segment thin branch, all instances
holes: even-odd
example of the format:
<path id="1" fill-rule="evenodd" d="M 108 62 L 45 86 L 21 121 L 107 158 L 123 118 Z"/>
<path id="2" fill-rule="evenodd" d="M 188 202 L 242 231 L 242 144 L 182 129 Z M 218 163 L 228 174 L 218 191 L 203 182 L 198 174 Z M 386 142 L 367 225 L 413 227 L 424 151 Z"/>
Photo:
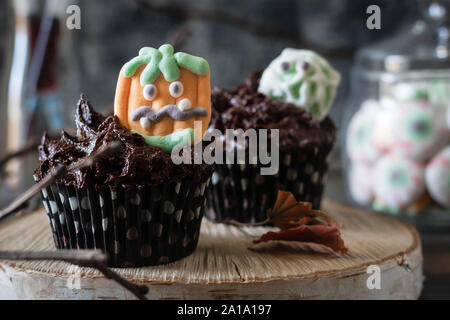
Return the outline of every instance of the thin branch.
<path id="1" fill-rule="evenodd" d="M 190 30 L 187 23 L 184 23 L 174 31 L 168 38 L 167 43 L 171 43 L 175 50 L 179 50 L 179 48 L 185 40 L 189 34 Z"/>
<path id="2" fill-rule="evenodd" d="M 152 1 L 140 0 L 135 0 L 139 8 L 145 9 L 150 11 L 185 20 L 203 20 L 213 22 L 218 22 L 244 29 L 250 33 L 260 36 L 277 38 L 278 39 L 293 43 L 299 43 L 301 38 L 299 34 L 288 29 L 272 24 L 266 22 L 262 23 L 250 20 L 248 17 L 234 14 L 231 12 L 219 9 L 214 9 L 195 7 L 188 5 L 186 6 L 174 4 L 156 4 Z"/>
<path id="3" fill-rule="evenodd" d="M 23 148 L 19 149 L 16 151 L 8 153 L 5 154 L 0 156 L 0 171 L 4 165 L 13 158 L 22 156 L 36 149 L 40 143 L 39 141 L 35 140 L 34 140 L 25 145 Z"/>
<path id="4" fill-rule="evenodd" d="M 169 17 L 185 20 L 198 20 L 222 23 L 247 32 L 256 36 L 264 38 L 269 38 L 286 43 L 288 45 L 299 47 L 307 47 L 309 49 L 334 58 L 339 58 L 352 56 L 355 51 L 355 47 L 345 46 L 334 48 L 326 47 L 303 38 L 300 33 L 275 24 L 271 24 L 266 21 L 262 23 L 252 20 L 247 16 L 238 15 L 226 10 L 206 8 L 202 8 L 189 5 L 165 4 L 155 4 L 155 2 L 150 0 L 134 0 L 139 8 L 166 15 Z"/>
<path id="5" fill-rule="evenodd" d="M 108 259 L 108 255 L 99 250 L 60 250 L 56 251 L 0 251 L 0 260 L 58 260 L 67 262 L 78 265 L 82 267 L 90 267 L 95 268 L 105 276 L 105 277 L 114 281 L 135 295 L 139 300 L 147 300 L 146 295 L 148 292 L 148 287 L 144 285 L 137 285 L 125 279 L 105 265 L 105 264 Z"/>
<path id="6" fill-rule="evenodd" d="M 40 181 L 31 187 L 23 193 L 20 197 L 15 200 L 7 207 L 0 211 L 0 221 L 6 217 L 21 209 L 25 203 L 29 200 L 34 196 L 40 192 L 40 190 L 48 186 L 62 176 L 68 172 L 79 169 L 86 168 L 91 166 L 99 159 L 104 155 L 115 151 L 120 146 L 120 142 L 116 141 L 100 148 L 88 157 L 79 161 L 69 166 L 60 165 L 51 173 L 46 176 Z"/>
<path id="7" fill-rule="evenodd" d="M 125 279 L 120 276 L 115 272 L 109 268 L 103 263 L 96 263 L 91 266 L 95 268 L 99 271 L 107 278 L 113 280 L 134 294 L 138 299 L 143 300 L 148 300 L 146 296 L 145 296 L 148 292 L 148 287 L 144 285 L 138 285 L 131 282 Z"/>
<path id="8" fill-rule="evenodd" d="M 101 262 L 101 263 L 106 262 L 108 258 L 107 254 L 106 254 L 99 250 L 59 250 L 57 251 L 0 251 L 0 260 L 26 260 L 24 261 L 33 260 L 60 260 L 70 262 L 74 264 L 94 263 Z"/>

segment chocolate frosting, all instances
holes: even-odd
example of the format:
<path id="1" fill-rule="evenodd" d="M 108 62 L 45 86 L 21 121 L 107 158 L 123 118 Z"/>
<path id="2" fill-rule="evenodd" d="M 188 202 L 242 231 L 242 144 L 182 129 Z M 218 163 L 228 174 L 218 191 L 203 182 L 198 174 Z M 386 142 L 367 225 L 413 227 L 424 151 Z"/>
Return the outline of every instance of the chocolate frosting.
<path id="1" fill-rule="evenodd" d="M 56 182 L 81 188 L 92 185 L 97 189 L 107 185 L 112 186 L 137 187 L 190 180 L 197 182 L 205 181 L 211 174 L 214 166 L 203 164 L 199 165 L 193 164 L 185 164 L 175 165 L 172 161 L 170 155 L 164 152 L 159 148 L 147 145 L 142 137 L 137 134 L 133 134 L 126 128 L 121 125 L 118 118 L 114 116 L 105 117 L 94 111 L 89 102 L 82 94 L 77 105 L 75 121 L 77 131 L 75 135 L 71 135 L 63 130 L 59 139 L 51 140 L 45 132 L 39 147 L 39 165 L 35 172 L 36 179 L 40 180 L 59 164 L 68 165 L 87 157 L 102 146 L 114 141 L 121 141 L 121 146 L 117 152 L 102 157 L 91 167 L 70 172 Z"/>
<path id="2" fill-rule="evenodd" d="M 250 128 L 259 129 L 279 129 L 280 149 L 284 151 L 295 150 L 299 148 L 315 147 L 333 144 L 336 136 L 336 128 L 332 120 L 328 116 L 321 121 L 314 119 L 311 114 L 304 109 L 288 103 L 277 101 L 261 93 L 257 92 L 262 71 L 255 71 L 241 84 L 231 90 L 226 90 L 218 88 L 214 88 L 212 94 L 212 110 L 211 127 L 221 130 L 224 134 L 225 129 L 241 129 L 246 130 Z"/>

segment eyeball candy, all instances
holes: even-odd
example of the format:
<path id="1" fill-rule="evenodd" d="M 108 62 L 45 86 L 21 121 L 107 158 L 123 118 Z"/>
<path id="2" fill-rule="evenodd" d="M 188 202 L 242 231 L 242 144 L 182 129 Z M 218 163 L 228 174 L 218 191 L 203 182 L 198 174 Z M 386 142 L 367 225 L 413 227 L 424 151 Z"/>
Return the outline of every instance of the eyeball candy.
<path id="1" fill-rule="evenodd" d="M 418 161 L 424 161 L 430 158 L 444 145 L 448 142 L 449 132 L 446 122 L 446 118 L 445 109 L 438 105 L 433 105 L 423 101 L 419 102 L 417 101 L 402 104 L 390 113 L 393 122 L 391 141 L 389 145 L 390 152 Z"/>
<path id="2" fill-rule="evenodd" d="M 388 153 L 390 146 L 392 142 L 395 128 L 397 125 L 396 120 L 394 116 L 396 112 L 400 106 L 396 100 L 389 98 L 383 98 L 379 100 L 379 105 L 377 117 L 374 120 L 374 125 L 373 142 L 375 146 L 380 152 L 384 153 Z"/>
<path id="3" fill-rule="evenodd" d="M 379 150 L 375 145 L 374 140 L 374 136 L 376 128 L 376 120 L 379 114 L 379 104 L 374 100 L 367 100 L 362 105 L 360 109 L 353 117 L 348 128 L 346 138 L 346 148 L 348 156 L 352 161 L 361 163 L 370 164 L 374 163 L 379 158 L 381 154 Z"/>
<path id="4" fill-rule="evenodd" d="M 445 207 L 450 208 L 450 146 L 448 146 L 435 156 L 426 167 L 425 176 L 426 184 L 428 191 L 433 199 L 434 200 L 441 205 Z"/>
<path id="5" fill-rule="evenodd" d="M 272 61 L 262 74 L 258 91 L 274 99 L 293 104 L 299 107 L 307 109 L 316 119 L 321 120 L 328 114 L 336 94 L 336 90 L 341 78 L 340 74 L 322 57 L 312 51 L 286 48 L 281 55 Z"/>
<path id="6" fill-rule="evenodd" d="M 447 127 L 450 131 L 450 108 L 448 105 L 447 108 L 446 116 L 447 122 Z"/>
<path id="7" fill-rule="evenodd" d="M 371 171 L 371 167 L 361 164 L 357 164 L 353 163 L 350 168 L 349 179 L 349 185 L 350 193 L 353 199 L 358 203 L 362 205 L 368 205 L 373 199 L 373 193 Z"/>
<path id="8" fill-rule="evenodd" d="M 387 155 L 378 160 L 373 169 L 372 174 L 374 186 L 373 189 L 376 200 L 394 210 L 400 209 L 411 204 L 421 196 L 425 191 L 424 170 L 423 166 L 408 159 L 393 155 Z"/>

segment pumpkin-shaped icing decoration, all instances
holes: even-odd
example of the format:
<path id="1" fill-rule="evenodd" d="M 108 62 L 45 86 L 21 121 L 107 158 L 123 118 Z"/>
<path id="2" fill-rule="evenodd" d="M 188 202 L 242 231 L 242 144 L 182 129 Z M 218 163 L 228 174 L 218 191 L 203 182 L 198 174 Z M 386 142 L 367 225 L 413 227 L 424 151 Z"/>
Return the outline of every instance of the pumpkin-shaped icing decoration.
<path id="1" fill-rule="evenodd" d="M 124 127 L 142 135 L 148 144 L 161 147 L 164 151 L 169 152 L 179 143 L 188 141 L 192 142 L 194 138 L 194 121 L 202 121 L 202 137 L 207 129 L 211 115 L 211 97 L 209 65 L 205 59 L 180 52 L 174 54 L 173 46 L 166 44 L 157 49 L 149 47 L 141 48 L 138 56 L 126 63 L 122 68 L 119 75 L 116 91 L 114 106 L 114 112 Z"/>
<path id="2" fill-rule="evenodd" d="M 316 118 L 320 120 L 324 118 L 328 113 L 336 94 L 336 91 L 340 81 L 340 74 L 322 57 L 312 51 L 286 48 L 281 55 L 271 62 L 269 66 L 265 69 L 260 80 L 258 91 L 276 100 L 294 104 L 299 107 L 305 108 Z"/>

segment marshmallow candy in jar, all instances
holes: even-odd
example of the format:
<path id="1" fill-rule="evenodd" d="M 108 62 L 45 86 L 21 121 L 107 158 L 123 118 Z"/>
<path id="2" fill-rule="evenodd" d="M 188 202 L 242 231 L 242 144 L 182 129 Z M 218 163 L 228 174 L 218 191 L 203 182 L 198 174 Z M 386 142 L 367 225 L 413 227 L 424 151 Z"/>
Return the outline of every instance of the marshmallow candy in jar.
<path id="1" fill-rule="evenodd" d="M 450 144 L 440 152 L 428 163 L 426 168 L 425 175 L 427 189 L 432 198 L 440 205 L 445 208 L 450 209 Z"/>
<path id="2" fill-rule="evenodd" d="M 425 169 L 422 164 L 400 156 L 392 154 L 384 155 L 374 166 L 372 171 L 373 185 L 373 190 L 375 198 L 374 207 L 386 211 L 393 213 L 397 213 L 408 208 L 418 203 L 425 194 Z"/>
<path id="3" fill-rule="evenodd" d="M 347 154 L 352 162 L 368 165 L 373 164 L 381 155 L 380 151 L 375 143 L 376 120 L 380 113 L 380 104 L 375 100 L 366 100 L 352 118 L 348 127 L 346 137 L 346 148 Z"/>
<path id="4" fill-rule="evenodd" d="M 373 200 L 373 187 L 371 170 L 371 166 L 365 164 L 359 163 L 352 163 L 349 169 L 350 170 L 348 180 L 350 193 L 354 201 L 361 205 L 370 205 Z"/>
<path id="5" fill-rule="evenodd" d="M 440 151 L 450 145 L 450 54 L 450 42 L 442 41 L 442 30 L 447 30 L 450 26 L 450 1 L 430 2 L 423 6 L 423 15 L 414 23 L 380 42 L 371 44 L 358 50 L 355 55 L 354 64 L 351 71 L 349 100 L 344 110 L 343 121 L 343 157 L 342 161 L 346 174 L 348 200 L 363 206 L 369 205 L 380 211 L 399 213 L 409 221 L 418 224 L 422 228 L 432 227 L 449 229 L 450 223 L 450 215 L 441 214 L 449 212 L 447 201 L 448 195 L 445 175 L 446 169 L 442 156 L 446 152 Z M 433 17 L 438 3 L 442 10 L 438 12 L 446 16 Z M 370 188 L 362 187 L 362 181 Z M 417 215 L 410 215 L 411 211 Z"/>
<path id="6" fill-rule="evenodd" d="M 434 154 L 449 142 L 450 133 L 446 117 L 446 108 L 440 105 L 433 104 L 425 100 L 416 100 L 407 102 L 400 102 L 397 107 L 388 112 L 393 124 L 391 131 L 392 136 L 388 146 L 390 152 L 415 161 L 427 162 Z"/>
<path id="7" fill-rule="evenodd" d="M 392 121 L 386 114 L 385 109 L 392 106 L 385 101 L 379 101 L 372 99 L 368 99 L 363 102 L 359 110 L 353 115 L 347 129 L 346 136 L 346 152 L 350 162 L 347 170 L 349 171 L 347 181 L 350 195 L 353 201 L 360 205 L 370 205 L 373 200 L 373 180 L 371 174 L 373 167 L 376 163 L 383 155 L 386 150 L 389 139 L 391 136 L 390 132 L 393 125 Z"/>

